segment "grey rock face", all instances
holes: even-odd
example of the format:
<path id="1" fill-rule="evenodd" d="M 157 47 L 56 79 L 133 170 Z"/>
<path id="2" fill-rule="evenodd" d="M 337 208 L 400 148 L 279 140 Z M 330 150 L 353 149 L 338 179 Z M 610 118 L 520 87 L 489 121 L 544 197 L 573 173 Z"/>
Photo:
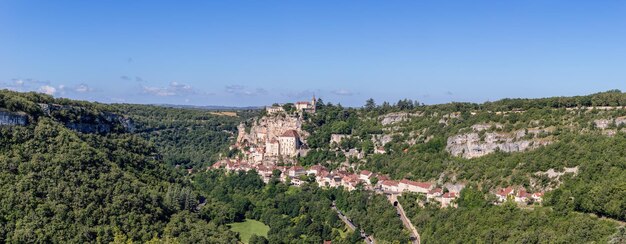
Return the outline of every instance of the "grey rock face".
<path id="1" fill-rule="evenodd" d="M 605 119 L 598 119 L 593 121 L 595 122 L 594 123 L 597 128 L 604 129 L 608 128 L 613 122 L 613 120 Z"/>
<path id="2" fill-rule="evenodd" d="M 23 126 L 28 124 L 28 116 L 24 114 L 17 113 L 5 111 L 0 111 L 0 125 L 18 125 Z"/>
<path id="3" fill-rule="evenodd" d="M 58 120 L 64 123 L 66 127 L 79 132 L 86 133 L 102 133 L 100 134 L 109 133 L 114 131 L 121 132 L 135 132 L 135 125 L 132 119 L 116 114 L 108 112 L 101 112 L 96 114 L 86 113 L 85 108 L 67 105 L 49 104 L 39 104 L 45 114 Z M 77 118 L 69 121 L 61 114 L 67 114 L 75 114 Z"/>
<path id="4" fill-rule="evenodd" d="M 407 120 L 411 117 L 418 116 L 422 116 L 422 113 L 411 113 L 401 112 L 397 112 L 395 113 L 391 113 L 380 116 L 379 115 L 379 120 L 381 120 L 381 124 L 384 125 L 388 125 L 400 122 Z"/>
<path id="5" fill-rule="evenodd" d="M 522 137 L 526 135 L 525 130 L 519 130 L 511 133 L 495 132 L 485 133 L 484 140 L 481 140 L 479 134 L 474 132 L 472 133 L 461 134 L 449 137 L 447 141 L 446 150 L 454 156 L 460 156 L 466 158 L 471 158 L 480 157 L 499 150 L 505 152 L 518 152 L 533 149 L 550 144 L 552 141 L 535 138 L 526 140 L 521 140 Z M 537 130 L 537 133 L 542 131 L 544 130 Z"/>

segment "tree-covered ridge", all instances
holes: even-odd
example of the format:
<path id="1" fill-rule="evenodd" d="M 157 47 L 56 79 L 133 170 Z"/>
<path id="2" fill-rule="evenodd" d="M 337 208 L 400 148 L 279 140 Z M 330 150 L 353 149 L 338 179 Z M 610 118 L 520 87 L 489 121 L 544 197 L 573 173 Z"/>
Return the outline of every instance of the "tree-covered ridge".
<path id="1" fill-rule="evenodd" d="M 218 159 L 220 153 L 226 155 L 228 151 L 229 140 L 237 130 L 237 126 L 240 122 L 257 114 L 256 110 L 248 110 L 236 111 L 237 116 L 229 116 L 219 115 L 211 111 L 196 109 L 169 108 L 157 106 L 141 105 L 119 104 L 113 106 L 121 112 L 134 120 L 137 128 L 136 133 L 155 144 L 158 148 L 165 162 L 171 165 L 179 165 L 185 168 L 205 168 Z"/>
<path id="2" fill-rule="evenodd" d="M 185 243 L 201 241 L 207 243 L 231 243 L 237 240 L 236 235 L 223 226 L 212 225 L 200 219 L 195 211 L 198 200 L 191 187 L 184 179 L 182 174 L 174 171 L 160 160 L 158 149 L 151 143 L 134 134 L 124 133 L 91 134 L 78 132 L 67 127 L 64 121 L 43 112 L 39 103 L 66 105 L 80 107 L 84 113 L 93 114 L 119 112 L 106 105 L 68 101 L 33 93 L 17 93 L 2 90 L 0 103 L 7 111 L 24 112 L 29 116 L 29 123 L 24 126 L 0 126 L 0 200 L 0 242 L 19 243 L 39 243 L 46 242 L 77 243 L 108 242 L 128 239 L 137 241 L 164 240 Z"/>
<path id="3" fill-rule="evenodd" d="M 178 214 L 197 205 L 197 200 L 190 206 L 182 208 L 176 202 L 167 200 L 168 189 L 189 187 L 180 181 L 181 177 L 169 169 L 161 162 L 155 159 L 155 148 L 138 137 L 126 134 L 103 137 L 96 135 L 80 135 L 47 118 L 40 118 L 35 126 L 1 128 L 2 147 L 0 157 L 1 198 L 0 221 L 0 240 L 8 242 L 66 242 L 77 243 L 113 241 L 115 235 L 123 235 L 134 240 L 146 241 L 158 236 L 185 240 L 183 233 L 170 233 L 168 227 L 176 224 Z M 204 230 L 200 234 L 207 236 L 218 236 L 218 240 L 226 241 L 230 236 L 225 229 L 211 228 L 202 225 Z"/>
<path id="4" fill-rule="evenodd" d="M 406 241 L 408 237 L 392 206 L 383 196 L 361 190 L 323 189 L 307 183 L 298 189 L 274 180 L 265 185 L 254 172 L 225 175 L 221 170 L 190 174 L 173 169 L 172 165 L 200 169 L 213 162 L 220 153 L 228 153 L 229 140 L 238 123 L 254 116 L 259 111 L 237 111 L 238 117 L 218 115 L 202 110 L 165 108 L 145 105 L 110 105 L 53 98 L 43 94 L 0 91 L 0 111 L 20 112 L 28 116 L 27 126 L 0 126 L 0 242 L 56 242 L 83 243 L 133 240 L 137 242 L 232 243 L 238 240 L 237 234 L 228 230 L 227 224 L 248 219 L 258 220 L 271 227 L 268 238 L 254 237 L 257 243 L 317 243 L 329 239 L 336 243 L 357 243 L 360 239 L 358 233 L 344 233 L 345 226 L 330 207 L 331 202 L 379 242 Z M 462 242 L 535 242 L 545 240 L 552 242 L 605 242 L 611 234 L 620 239 L 614 224 L 590 217 L 588 213 L 624 221 L 626 205 L 626 136 L 623 124 L 610 123 L 604 128 L 598 127 L 597 120 L 612 120 L 626 115 L 624 109 L 570 109 L 574 106 L 586 106 L 589 96 L 592 105 L 623 106 L 623 94 L 613 91 L 576 98 L 553 98 L 545 100 L 506 100 L 478 105 L 458 103 L 428 106 L 408 100 L 377 106 L 372 100 L 363 108 L 347 108 L 319 101 L 316 114 L 306 114 L 304 129 L 312 133 L 308 143 L 314 148 L 306 157 L 298 158 L 303 165 L 324 164 L 333 168 L 346 161 L 356 168 L 390 175 L 394 178 L 468 183 L 481 191 L 462 191 L 458 209 L 418 208 L 418 203 L 409 195 L 400 200 L 427 243 Z M 504 133 L 531 128 L 549 129 L 545 133 L 532 136 L 550 139 L 551 144 L 534 150 L 516 153 L 495 152 L 482 157 L 469 159 L 451 156 L 446 149 L 446 139 L 454 135 L 473 132 L 472 125 L 489 124 L 481 133 Z M 530 206 L 535 210 L 517 209 L 511 205 L 493 206 L 490 191 L 501 186 L 519 186 L 528 189 L 552 189 L 544 197 L 544 207 Z M 69 125 L 73 123 L 98 122 L 83 118 L 115 114 L 133 120 L 134 131 L 113 129 L 106 133 L 81 133 Z M 392 135 L 384 154 L 373 154 L 375 144 L 369 139 L 383 135 Z M 577 167 L 577 174 L 565 174 L 557 180 L 535 173 L 550 170 L 562 171 L 564 167 Z M 411 114 L 411 118 L 383 126 L 380 119 L 391 112 Z M 341 153 L 349 149 L 356 149 L 367 154 L 365 159 L 350 158 Z M 353 136 L 337 145 L 329 144 L 331 134 L 345 134 Z M 56 113 L 47 112 L 41 104 L 60 105 Z"/>
<path id="5" fill-rule="evenodd" d="M 456 103 L 437 105 L 425 105 L 409 100 L 401 100 L 393 106 L 386 102 L 379 106 L 370 98 L 362 108 L 347 108 L 319 101 L 317 113 L 309 116 L 309 122 L 303 127 L 311 133 L 309 141 L 313 151 L 300 160 L 306 165 L 321 163 L 331 167 L 341 162 L 348 162 L 354 167 L 388 175 L 396 179 L 404 178 L 448 182 L 477 183 L 493 192 L 499 187 L 520 186 L 530 191 L 557 190 L 548 194 L 546 204 L 556 206 L 566 206 L 571 210 L 591 213 L 626 221 L 626 188 L 623 183 L 626 179 L 626 161 L 622 144 L 626 141 L 625 134 L 626 94 L 615 90 L 586 96 L 533 99 L 506 99 L 482 104 Z M 476 132 L 480 138 L 479 144 L 484 142 L 486 135 L 513 135 L 523 133 L 519 140 L 546 141 L 548 145 L 531 150 L 511 153 L 496 151 L 485 156 L 468 159 L 451 155 L 449 151 L 449 138 Z M 389 142 L 384 144 L 384 154 L 373 154 L 372 139 L 389 136 Z M 567 174 L 558 178 L 552 178 L 540 173 L 552 170 L 561 172 L 567 167 L 577 169 L 577 175 Z M 342 153 L 349 149 L 357 149 L 366 155 L 364 159 L 346 159 Z M 342 134 L 352 136 L 337 145 L 329 144 L 331 134 Z M 389 124 L 382 123 L 390 114 L 401 118 Z"/>
<path id="6" fill-rule="evenodd" d="M 553 210 L 549 208 L 536 206 L 532 208 L 520 209 L 512 202 L 507 202 L 500 206 L 495 206 L 490 203 L 488 195 L 474 186 L 470 186 L 464 189 L 459 200 L 459 207 L 442 209 L 429 204 L 424 207 L 419 207 L 416 200 L 420 197 L 411 194 L 405 195 L 399 199 L 412 221 L 416 223 L 424 243 L 575 243 L 606 243 L 617 230 L 618 225 L 610 221 L 575 212 Z"/>

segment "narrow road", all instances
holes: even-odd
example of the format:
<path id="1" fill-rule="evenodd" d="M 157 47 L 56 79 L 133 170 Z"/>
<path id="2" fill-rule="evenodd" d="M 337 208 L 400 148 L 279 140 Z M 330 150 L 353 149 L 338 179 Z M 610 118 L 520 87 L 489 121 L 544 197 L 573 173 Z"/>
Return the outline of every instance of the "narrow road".
<path id="1" fill-rule="evenodd" d="M 374 244 L 376 243 L 374 239 L 374 238 L 369 235 L 368 235 L 361 229 L 360 228 L 357 230 L 357 226 L 349 219 L 338 209 L 336 208 L 334 200 L 331 207 L 331 208 L 336 211 L 341 220 L 351 229 L 354 231 L 359 231 L 361 236 L 365 241 L 368 244 Z"/>
<path id="2" fill-rule="evenodd" d="M 405 212 L 402 206 L 397 199 L 397 195 L 395 194 L 386 194 L 389 201 L 395 206 L 400 217 L 404 225 L 411 233 L 411 240 L 413 244 L 420 244 L 420 236 L 417 230 L 413 225 L 408 217 L 407 217 Z"/>

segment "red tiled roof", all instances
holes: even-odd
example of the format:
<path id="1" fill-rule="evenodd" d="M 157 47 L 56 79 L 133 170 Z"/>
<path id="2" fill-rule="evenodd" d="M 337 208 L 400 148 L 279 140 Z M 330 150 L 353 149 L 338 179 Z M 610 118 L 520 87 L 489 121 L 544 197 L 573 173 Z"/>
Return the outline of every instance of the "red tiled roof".
<path id="1" fill-rule="evenodd" d="M 444 196 L 441 197 L 446 198 L 456 198 L 457 196 L 457 194 L 453 192 L 448 192 L 442 195 Z"/>
<path id="2" fill-rule="evenodd" d="M 399 182 L 409 185 L 416 186 L 418 187 L 427 189 L 431 187 L 431 184 L 426 182 L 418 182 L 412 181 L 405 179 L 404 179 Z"/>
<path id="3" fill-rule="evenodd" d="M 360 173 L 360 175 L 369 176 L 372 174 L 371 172 L 366 170 L 362 170 Z"/>
<path id="4" fill-rule="evenodd" d="M 326 170 L 326 168 L 324 166 L 320 165 L 314 165 L 309 169 L 314 170 L 320 171 L 322 170 Z"/>
<path id="5" fill-rule="evenodd" d="M 390 180 L 390 178 L 388 176 L 384 175 L 380 174 L 382 175 L 377 175 L 377 178 L 381 181 Z"/>
<path id="6" fill-rule="evenodd" d="M 292 130 L 288 130 L 284 132 L 281 136 L 282 137 L 293 137 L 298 138 L 299 136 L 297 132 L 298 131 Z"/>
<path id="7" fill-rule="evenodd" d="M 441 188 L 436 188 L 431 190 L 427 193 L 430 194 L 441 193 L 443 192 Z"/>
<path id="8" fill-rule="evenodd" d="M 389 180 L 385 180 L 380 184 L 387 186 L 398 186 L 398 182 L 397 181 Z"/>
<path id="9" fill-rule="evenodd" d="M 532 195 L 528 193 L 527 193 L 525 189 L 522 189 L 517 192 L 517 197 L 529 197 Z"/>
<path id="10" fill-rule="evenodd" d="M 506 187 L 508 188 L 503 188 L 498 191 L 497 194 L 498 195 L 502 196 L 506 196 L 512 193 L 514 189 L 511 187 Z"/>
<path id="11" fill-rule="evenodd" d="M 294 166 L 290 168 L 290 170 L 299 171 L 301 171 L 305 169 L 301 166 Z"/>

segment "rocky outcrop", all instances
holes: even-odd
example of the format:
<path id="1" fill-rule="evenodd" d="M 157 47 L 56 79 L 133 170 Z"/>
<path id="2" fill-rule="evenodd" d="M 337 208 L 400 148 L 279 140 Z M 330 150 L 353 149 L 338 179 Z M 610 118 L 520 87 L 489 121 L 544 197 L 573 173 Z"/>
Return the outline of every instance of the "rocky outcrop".
<path id="1" fill-rule="evenodd" d="M 614 119 L 597 119 L 593 121 L 594 126 L 599 129 L 604 130 L 614 125 L 615 126 L 626 125 L 626 116 L 622 116 L 624 117 L 618 117 Z M 611 134 L 610 131 L 609 134 Z"/>
<path id="2" fill-rule="evenodd" d="M 90 111 L 85 108 L 76 106 L 53 104 L 39 104 L 44 114 L 53 118 L 63 123 L 67 127 L 73 130 L 84 133 L 95 133 L 104 134 L 114 132 L 134 132 L 136 128 L 132 119 L 114 113 L 106 112 L 96 112 Z"/>
<path id="3" fill-rule="evenodd" d="M 249 129 L 243 124 L 239 125 L 238 130 L 237 143 L 242 144 L 246 143 L 249 144 L 264 145 L 266 141 L 277 138 L 282 135 L 286 131 L 291 130 L 295 130 L 298 134 L 301 140 L 305 140 L 308 136 L 308 132 L 301 130 L 302 122 L 301 117 L 293 116 L 264 116 L 252 124 Z"/>
<path id="4" fill-rule="evenodd" d="M 532 139 L 524 139 L 527 133 L 526 130 L 519 130 L 510 133 L 500 132 L 492 132 L 484 133 L 484 138 L 482 141 L 480 134 L 475 132 L 456 135 L 448 138 L 447 143 L 446 150 L 454 156 L 461 156 L 465 158 L 471 158 L 480 157 L 494 152 L 498 150 L 505 152 L 519 152 L 536 148 L 550 144 L 551 140 L 533 137 Z M 528 130 L 532 131 L 535 135 L 547 131 L 540 129 Z M 483 127 L 477 127 L 478 129 Z"/>
<path id="5" fill-rule="evenodd" d="M 497 123 L 496 124 L 492 124 L 486 123 L 484 124 L 478 124 L 471 126 L 472 130 L 476 131 L 480 131 L 487 130 L 493 128 L 495 128 L 500 129 L 504 127 L 502 125 Z"/>
<path id="6" fill-rule="evenodd" d="M 604 129 L 608 128 L 612 123 L 613 125 L 613 120 L 605 119 L 597 119 L 593 121 L 595 122 L 594 123 L 595 127 L 600 129 Z"/>
<path id="7" fill-rule="evenodd" d="M 381 120 L 381 124 L 385 126 L 385 125 L 389 125 L 407 120 L 411 117 L 418 116 L 422 116 L 422 113 L 413 113 L 401 112 L 397 112 L 395 113 L 391 113 L 380 116 L 379 115 L 379 120 Z"/>
<path id="8" fill-rule="evenodd" d="M 393 140 L 392 136 L 388 134 L 374 134 L 371 139 L 374 144 L 376 145 L 383 146 Z"/>
<path id="9" fill-rule="evenodd" d="M 352 135 L 338 134 L 331 134 L 330 144 L 332 145 L 334 143 L 339 145 L 343 139 L 352 137 L 350 136 Z"/>
<path id="10" fill-rule="evenodd" d="M 461 113 L 459 112 L 454 112 L 452 113 L 443 115 L 441 119 L 440 119 L 438 123 L 443 124 L 447 126 L 448 125 L 450 120 L 455 119 L 461 118 L 460 117 Z"/>
<path id="11" fill-rule="evenodd" d="M 0 111 L 0 126 L 5 125 L 18 125 L 23 126 L 28 124 L 28 116 L 25 114 L 6 111 Z"/>

